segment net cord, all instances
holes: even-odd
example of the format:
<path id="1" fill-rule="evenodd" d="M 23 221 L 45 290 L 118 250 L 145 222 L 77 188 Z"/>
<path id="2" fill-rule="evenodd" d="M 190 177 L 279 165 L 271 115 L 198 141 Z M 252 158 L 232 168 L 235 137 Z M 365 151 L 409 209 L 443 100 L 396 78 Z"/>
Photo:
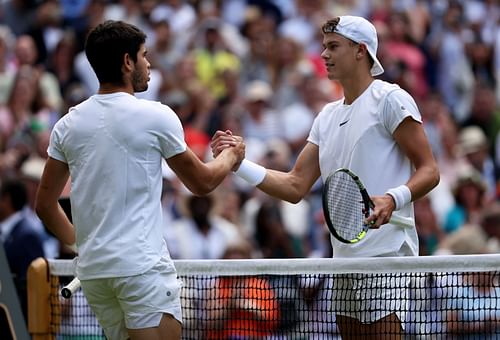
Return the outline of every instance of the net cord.
<path id="1" fill-rule="evenodd" d="M 456 255 L 392 257 L 350 258 L 310 258 L 276 259 L 220 260 L 173 260 L 179 276 L 192 275 L 216 275 L 220 276 L 237 275 L 257 275 L 261 274 L 278 275 L 325 274 L 368 273 L 412 273 L 419 272 L 423 273 L 442 272 L 483 272 L 500 270 L 500 254 L 482 254 L 480 255 Z M 75 276 L 74 260 L 66 260 L 48 259 L 51 275 L 59 276 Z"/>

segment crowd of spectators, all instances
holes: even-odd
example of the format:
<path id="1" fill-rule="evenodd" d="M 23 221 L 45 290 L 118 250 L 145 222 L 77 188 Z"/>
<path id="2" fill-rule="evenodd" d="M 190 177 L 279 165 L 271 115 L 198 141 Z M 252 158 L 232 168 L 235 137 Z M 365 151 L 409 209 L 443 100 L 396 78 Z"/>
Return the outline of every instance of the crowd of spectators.
<path id="1" fill-rule="evenodd" d="M 66 257 L 69 250 L 61 247 L 43 229 L 32 210 L 34 193 L 43 168 L 49 136 L 54 123 L 72 107 L 96 92 L 98 83 L 83 51 L 86 32 L 105 19 L 122 20 L 135 24 L 147 33 L 148 59 L 152 66 L 148 91 L 136 95 L 169 105 L 178 115 L 184 126 L 186 142 L 203 160 L 211 157 L 209 139 L 217 129 L 229 129 L 245 138 L 248 158 L 269 168 L 287 170 L 305 143 L 314 118 L 326 103 L 342 97 L 342 87 L 328 79 L 320 55 L 322 48 L 320 26 L 326 19 L 347 14 L 364 16 L 373 22 L 379 34 L 378 56 L 385 68 L 381 78 L 398 84 L 415 98 L 423 117 L 423 122 L 441 171 L 441 184 L 429 195 L 414 204 L 422 255 L 468 253 L 457 234 L 464 233 L 482 244 L 474 252 L 500 252 L 500 190 L 498 170 L 500 165 L 500 2 L 496 0 L 394 0 L 390 1 L 352 0 L 79 0 L 2 0 L 0 4 L 0 177 L 2 183 L 13 176 L 25 184 L 28 198 L 24 211 L 41 237 L 46 257 Z M 321 183 L 317 182 L 307 198 L 294 205 L 274 199 L 256 190 L 234 176 L 229 177 L 213 194 L 203 198 L 192 197 L 166 165 L 164 171 L 163 202 L 165 221 L 165 236 L 173 258 L 222 258 L 228 249 L 241 241 L 251 245 L 250 256 L 258 258 L 331 257 L 330 243 L 321 208 Z"/>

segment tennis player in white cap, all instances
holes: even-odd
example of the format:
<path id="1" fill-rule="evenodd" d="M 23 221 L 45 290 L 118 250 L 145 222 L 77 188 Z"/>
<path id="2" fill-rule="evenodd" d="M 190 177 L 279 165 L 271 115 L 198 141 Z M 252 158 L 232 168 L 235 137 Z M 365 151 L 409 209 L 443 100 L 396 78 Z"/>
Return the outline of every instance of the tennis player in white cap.
<path id="1" fill-rule="evenodd" d="M 355 16 L 340 16 L 327 21 L 322 27 L 324 49 L 321 55 L 324 61 L 329 79 L 336 80 L 343 86 L 344 97 L 325 106 L 315 119 L 306 144 L 289 173 L 266 169 L 245 159 L 236 171 L 238 175 L 268 194 L 292 202 L 298 202 L 307 195 L 311 187 L 320 176 L 325 180 L 329 174 L 339 168 L 348 168 L 359 176 L 370 194 L 375 206 L 367 222 L 373 222 L 373 228 L 363 240 L 354 244 L 344 244 L 331 237 L 334 257 L 377 257 L 418 255 L 418 239 L 415 227 L 403 228 L 387 223 L 395 210 L 401 217 L 414 218 L 413 201 L 425 195 L 439 183 L 439 171 L 423 128 L 421 116 L 414 99 L 397 85 L 373 78 L 385 72 L 377 56 L 378 39 L 375 27 L 364 18 Z M 364 279 L 357 281 L 351 278 L 343 282 L 349 285 L 351 299 L 347 302 L 334 297 L 334 306 L 337 316 L 337 324 L 344 339 L 398 339 L 402 337 L 406 302 L 392 279 L 380 284 L 375 284 Z M 216 156 L 238 137 L 227 131 L 217 131 L 212 140 L 212 150 Z"/>

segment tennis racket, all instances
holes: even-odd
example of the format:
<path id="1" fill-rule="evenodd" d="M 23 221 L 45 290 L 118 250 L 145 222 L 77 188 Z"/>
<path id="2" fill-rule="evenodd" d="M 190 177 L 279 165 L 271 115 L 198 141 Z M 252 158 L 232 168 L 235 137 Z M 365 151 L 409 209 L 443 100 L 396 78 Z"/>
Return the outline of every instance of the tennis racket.
<path id="1" fill-rule="evenodd" d="M 64 298 L 69 299 L 81 286 L 80 280 L 76 277 L 72 280 L 72 281 L 61 289 L 61 294 Z"/>
<path id="2" fill-rule="evenodd" d="M 324 184 L 322 196 L 323 209 L 327 225 L 332 235 L 340 241 L 349 244 L 357 243 L 366 236 L 369 226 L 364 223 L 365 219 L 369 216 L 374 204 L 359 177 L 349 170 L 342 168 L 331 173 L 327 178 Z M 393 214 L 389 223 L 403 227 L 409 227 L 414 226 L 414 219 L 398 216 Z"/>

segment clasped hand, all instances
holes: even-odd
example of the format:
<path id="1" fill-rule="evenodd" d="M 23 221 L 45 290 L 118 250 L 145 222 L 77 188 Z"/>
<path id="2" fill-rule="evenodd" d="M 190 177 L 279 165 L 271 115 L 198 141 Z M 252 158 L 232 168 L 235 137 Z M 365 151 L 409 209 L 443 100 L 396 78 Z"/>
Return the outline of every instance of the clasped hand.
<path id="1" fill-rule="evenodd" d="M 216 158 L 223 150 L 243 144 L 243 138 L 240 136 L 233 135 L 230 130 L 223 131 L 217 130 L 213 136 L 210 144 L 212 151 L 213 157 Z M 238 169 L 242 159 L 240 159 L 233 169 L 234 172 Z"/>

